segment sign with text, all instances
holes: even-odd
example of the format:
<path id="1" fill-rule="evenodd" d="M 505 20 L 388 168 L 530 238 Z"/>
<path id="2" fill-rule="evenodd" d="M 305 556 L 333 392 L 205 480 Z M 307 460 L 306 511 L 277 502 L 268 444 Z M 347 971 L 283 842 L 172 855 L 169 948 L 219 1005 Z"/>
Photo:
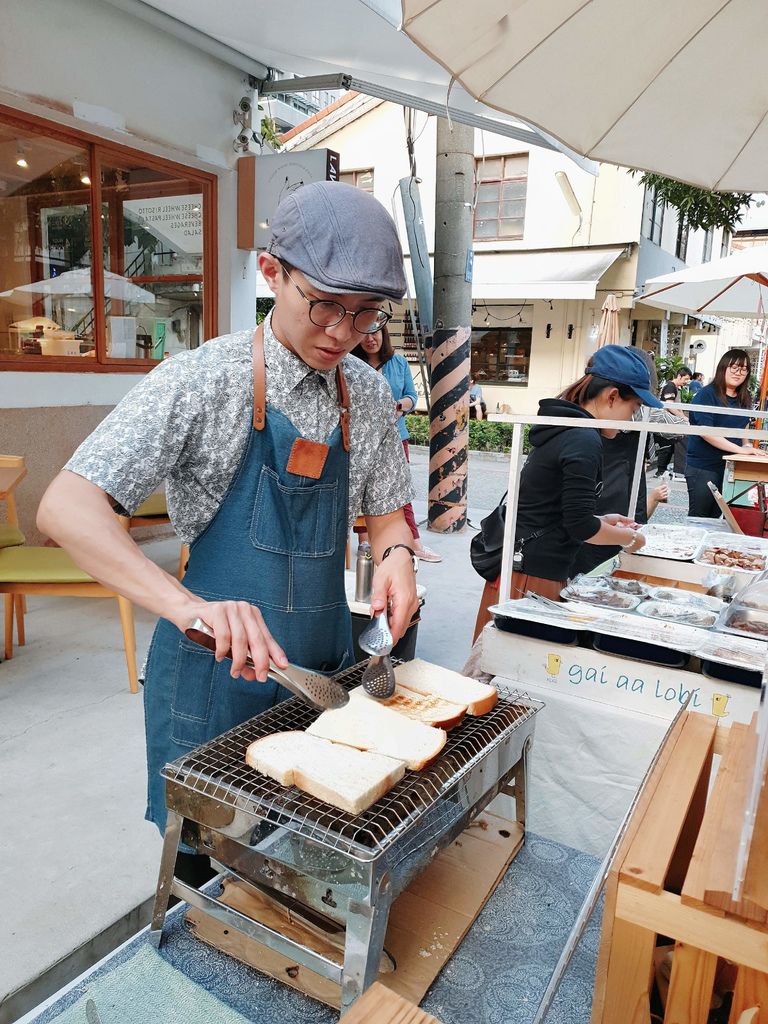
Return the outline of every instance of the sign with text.
<path id="1" fill-rule="evenodd" d="M 138 200 L 127 200 L 124 204 L 124 213 L 130 220 L 139 225 L 159 239 L 171 250 L 190 255 L 201 255 L 203 250 L 202 209 L 202 196 L 193 194 Z"/>

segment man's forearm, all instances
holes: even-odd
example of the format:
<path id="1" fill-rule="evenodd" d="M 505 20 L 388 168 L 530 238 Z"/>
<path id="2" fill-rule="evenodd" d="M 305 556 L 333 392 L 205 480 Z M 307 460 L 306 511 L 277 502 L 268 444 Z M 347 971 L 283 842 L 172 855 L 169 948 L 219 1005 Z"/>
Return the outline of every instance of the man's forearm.
<path id="1" fill-rule="evenodd" d="M 108 496 L 98 487 L 81 477 L 65 470 L 56 477 L 44 495 L 38 511 L 37 524 L 39 529 L 58 543 L 82 569 L 102 584 L 157 615 L 178 621 L 184 617 L 184 609 L 193 597 L 181 583 L 145 556 L 123 528 L 111 507 Z"/>
<path id="2" fill-rule="evenodd" d="M 384 551 L 395 544 L 404 544 L 413 549 L 414 542 L 412 534 L 405 520 L 401 509 L 397 512 L 383 516 L 366 516 L 366 524 L 372 548 L 374 560 L 377 564 L 381 561 Z"/>

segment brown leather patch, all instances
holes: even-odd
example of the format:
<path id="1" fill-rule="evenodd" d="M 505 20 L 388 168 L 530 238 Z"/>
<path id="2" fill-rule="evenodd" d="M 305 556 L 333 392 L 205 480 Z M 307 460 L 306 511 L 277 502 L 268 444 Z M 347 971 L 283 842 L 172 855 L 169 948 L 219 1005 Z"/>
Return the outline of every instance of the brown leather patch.
<path id="1" fill-rule="evenodd" d="M 320 479 L 322 474 L 329 451 L 328 445 L 297 437 L 292 446 L 286 469 L 289 473 L 314 479 Z"/>

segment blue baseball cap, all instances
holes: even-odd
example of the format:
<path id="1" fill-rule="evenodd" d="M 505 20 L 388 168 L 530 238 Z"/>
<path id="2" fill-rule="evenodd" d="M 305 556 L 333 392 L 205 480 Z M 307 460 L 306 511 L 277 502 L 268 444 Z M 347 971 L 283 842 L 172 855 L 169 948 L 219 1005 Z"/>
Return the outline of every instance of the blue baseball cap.
<path id="1" fill-rule="evenodd" d="M 585 372 L 595 375 L 617 384 L 622 384 L 632 389 L 645 405 L 660 408 L 664 405 L 650 390 L 650 375 L 648 366 L 640 353 L 634 348 L 616 345 L 606 345 L 595 352 Z"/>

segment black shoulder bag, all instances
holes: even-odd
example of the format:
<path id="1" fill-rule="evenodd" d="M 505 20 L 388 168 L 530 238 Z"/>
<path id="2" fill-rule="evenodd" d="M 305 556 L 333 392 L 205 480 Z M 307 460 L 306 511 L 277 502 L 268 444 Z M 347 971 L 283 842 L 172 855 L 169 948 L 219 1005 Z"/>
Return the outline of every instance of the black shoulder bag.
<path id="1" fill-rule="evenodd" d="M 481 577 L 490 582 L 494 582 L 500 575 L 502 558 L 507 494 L 505 493 L 498 506 L 481 522 L 479 531 L 472 540 L 470 546 L 470 558 L 473 568 Z M 556 528 L 556 526 L 552 526 L 536 531 L 528 537 L 516 539 L 513 556 L 513 571 L 520 572 L 523 568 L 523 548 L 529 541 L 538 539 Z"/>

